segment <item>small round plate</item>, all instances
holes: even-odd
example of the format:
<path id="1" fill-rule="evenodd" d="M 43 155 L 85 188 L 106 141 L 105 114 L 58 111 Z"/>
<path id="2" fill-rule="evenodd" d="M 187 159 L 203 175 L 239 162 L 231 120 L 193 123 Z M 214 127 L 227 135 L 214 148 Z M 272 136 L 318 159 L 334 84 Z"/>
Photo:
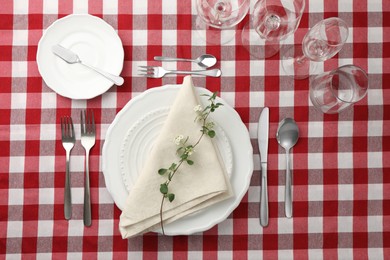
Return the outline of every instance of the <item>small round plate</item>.
<path id="1" fill-rule="evenodd" d="M 53 45 L 59 44 L 68 49 L 76 53 L 83 62 L 106 71 L 115 75 L 119 75 L 122 71 L 124 58 L 124 52 L 121 40 L 113 27 L 100 18 L 86 14 L 72 14 L 58 20 L 48 27 L 44 33 L 38 44 L 37 56 L 36 57 L 39 71 L 47 86 L 60 95 L 72 99 L 90 99 L 102 94 L 108 90 L 113 84 L 113 83 L 99 74 L 87 68 L 80 64 L 69 64 L 54 54 L 51 50 Z"/>

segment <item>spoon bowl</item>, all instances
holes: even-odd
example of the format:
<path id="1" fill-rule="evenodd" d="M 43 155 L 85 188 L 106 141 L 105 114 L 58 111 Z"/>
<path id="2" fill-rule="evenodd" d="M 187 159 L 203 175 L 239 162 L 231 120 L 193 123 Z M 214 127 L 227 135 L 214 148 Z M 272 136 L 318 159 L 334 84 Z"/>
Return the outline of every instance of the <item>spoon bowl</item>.
<path id="1" fill-rule="evenodd" d="M 277 131 L 276 137 L 278 142 L 286 151 L 286 173 L 285 196 L 285 214 L 287 218 L 292 218 L 292 179 L 290 167 L 290 159 L 289 152 L 292 147 L 297 143 L 299 136 L 299 129 L 296 123 L 293 119 L 289 118 L 284 118 L 279 124 Z"/>
<path id="2" fill-rule="evenodd" d="M 198 64 L 201 67 L 205 68 L 209 68 L 215 65 L 217 61 L 216 57 L 215 57 L 212 55 L 208 54 L 204 54 L 195 59 L 194 62 Z"/>

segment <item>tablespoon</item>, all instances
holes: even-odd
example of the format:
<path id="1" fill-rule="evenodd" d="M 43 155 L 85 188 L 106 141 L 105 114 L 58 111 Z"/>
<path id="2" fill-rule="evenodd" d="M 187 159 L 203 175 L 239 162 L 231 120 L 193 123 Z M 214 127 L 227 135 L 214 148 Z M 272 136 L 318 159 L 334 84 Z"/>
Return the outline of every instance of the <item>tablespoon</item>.
<path id="1" fill-rule="evenodd" d="M 53 46 L 52 47 L 52 52 L 56 55 L 61 58 L 68 63 L 71 64 L 79 63 L 90 69 L 95 71 L 108 79 L 114 83 L 115 85 L 120 86 L 124 83 L 124 79 L 123 78 L 104 71 L 100 69 L 84 63 L 80 59 L 77 54 L 70 50 L 65 48 L 58 44 Z"/>
<path id="2" fill-rule="evenodd" d="M 216 57 L 212 56 L 214 55 L 206 54 L 204 54 L 202 55 L 195 59 L 194 59 L 174 58 L 161 56 L 156 56 L 155 55 L 154 60 L 159 61 L 166 61 L 170 62 L 172 61 L 176 61 L 193 62 L 197 64 L 201 67 L 205 68 L 209 68 L 215 65 L 217 61 Z"/>
<path id="3" fill-rule="evenodd" d="M 293 119 L 289 118 L 284 118 L 279 124 L 277 131 L 276 137 L 279 144 L 285 149 L 286 153 L 286 172 L 285 195 L 285 214 L 287 218 L 291 218 L 292 216 L 292 176 L 290 168 L 290 159 L 289 152 L 292 147 L 297 143 L 299 136 L 299 131 L 298 127 L 296 123 Z"/>

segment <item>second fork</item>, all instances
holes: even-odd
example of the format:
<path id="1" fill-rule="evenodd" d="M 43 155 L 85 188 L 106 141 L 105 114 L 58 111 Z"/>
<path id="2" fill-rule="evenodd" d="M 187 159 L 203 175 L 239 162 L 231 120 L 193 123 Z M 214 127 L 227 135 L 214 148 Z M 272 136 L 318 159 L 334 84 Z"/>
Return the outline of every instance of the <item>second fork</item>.
<path id="1" fill-rule="evenodd" d="M 179 70 L 167 70 L 162 67 L 156 66 L 139 66 L 139 71 L 142 73 L 139 75 L 143 75 L 150 78 L 161 78 L 165 76 L 167 74 L 188 74 L 206 76 L 216 77 L 220 77 L 222 73 L 220 69 L 202 70 L 185 71 Z"/>
<path id="2" fill-rule="evenodd" d="M 95 127 L 94 116 L 93 111 L 88 111 L 82 110 L 80 114 L 81 134 L 81 143 L 85 150 L 85 170 L 84 193 L 84 226 L 91 226 L 92 222 L 91 217 L 91 206 L 90 191 L 89 168 L 89 155 L 90 149 L 94 146 L 95 142 Z"/>

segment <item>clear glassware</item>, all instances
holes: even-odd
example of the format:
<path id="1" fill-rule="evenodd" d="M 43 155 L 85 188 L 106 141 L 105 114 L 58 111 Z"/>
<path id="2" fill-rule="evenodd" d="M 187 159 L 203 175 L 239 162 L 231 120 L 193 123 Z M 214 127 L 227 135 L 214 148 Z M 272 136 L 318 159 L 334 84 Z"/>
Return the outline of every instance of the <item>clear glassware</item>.
<path id="1" fill-rule="evenodd" d="M 241 36 L 243 46 L 249 51 L 251 55 L 259 59 L 271 57 L 272 56 L 279 52 L 279 42 L 285 39 L 290 35 L 294 33 L 298 27 L 305 7 L 305 0 L 259 0 L 255 5 L 250 21 L 243 28 Z"/>
<path id="2" fill-rule="evenodd" d="M 308 78 L 311 72 L 315 71 L 316 66 L 316 62 L 321 62 L 329 59 L 336 55 L 343 47 L 349 35 L 348 24 L 343 20 L 336 17 L 331 17 L 323 20 L 314 25 L 306 34 L 302 42 L 301 48 L 295 48 L 299 46 L 296 46 L 289 47 L 283 50 L 282 66 L 287 75 L 292 75 L 297 79 L 303 79 Z"/>
<path id="3" fill-rule="evenodd" d="M 196 0 L 196 7 L 198 15 L 195 22 L 195 29 L 197 30 L 201 37 L 205 39 L 207 43 L 219 45 L 220 44 L 225 44 L 233 39 L 235 35 L 235 28 L 238 23 L 242 21 L 248 12 L 250 5 L 250 0 Z"/>
<path id="4" fill-rule="evenodd" d="M 362 99 L 366 96 L 369 87 L 367 73 L 362 69 L 354 65 L 344 65 L 332 71 L 321 74 L 313 78 L 310 84 L 310 99 L 313 105 L 322 112 L 331 114 L 338 113 L 343 110 Z"/>

